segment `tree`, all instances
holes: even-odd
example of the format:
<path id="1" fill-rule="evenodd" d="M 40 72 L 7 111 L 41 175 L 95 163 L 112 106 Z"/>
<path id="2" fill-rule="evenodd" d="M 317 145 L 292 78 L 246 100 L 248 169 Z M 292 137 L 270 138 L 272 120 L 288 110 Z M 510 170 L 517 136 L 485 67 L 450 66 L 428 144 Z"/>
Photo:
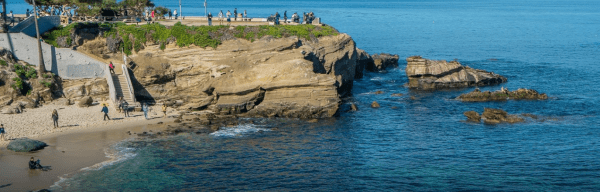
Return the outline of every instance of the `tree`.
<path id="1" fill-rule="evenodd" d="M 131 15 L 139 16 L 143 16 L 145 7 L 155 7 L 155 4 L 149 0 L 123 0 L 120 4 L 125 8 L 129 10 L 134 13 Z"/>
<path id="2" fill-rule="evenodd" d="M 157 6 L 159 7 L 154 8 L 155 14 L 163 18 L 164 20 L 164 15 L 169 13 L 171 10 L 167 8 L 162 6 Z"/>

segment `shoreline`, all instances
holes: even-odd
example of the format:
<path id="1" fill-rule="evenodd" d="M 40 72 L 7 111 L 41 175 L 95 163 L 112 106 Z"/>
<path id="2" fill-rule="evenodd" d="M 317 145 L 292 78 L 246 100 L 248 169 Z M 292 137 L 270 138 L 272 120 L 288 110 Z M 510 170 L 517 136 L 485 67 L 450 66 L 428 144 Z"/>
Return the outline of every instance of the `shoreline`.
<path id="1" fill-rule="evenodd" d="M 126 132 L 139 133 L 152 130 L 153 132 L 165 130 L 169 124 L 173 122 L 175 118 L 157 118 L 145 120 L 142 113 L 141 118 L 111 123 L 78 127 L 31 137 L 30 138 L 45 142 L 49 145 L 41 150 L 30 152 L 14 152 L 6 149 L 7 142 L 0 143 L 0 169 L 4 174 L 0 174 L 0 190 L 19 191 L 33 191 L 49 188 L 64 178 L 68 178 L 81 171 L 85 168 L 100 166 L 107 162 L 115 161 L 107 156 L 107 149 L 119 142 L 133 138 L 137 138 L 136 134 L 129 134 Z M 27 166 L 30 157 L 41 160 L 42 166 L 51 166 L 52 170 L 47 171 L 35 170 L 29 170 Z M 140 112 L 134 112 L 134 115 L 140 116 Z M 27 113 L 16 115 L 27 115 Z"/>

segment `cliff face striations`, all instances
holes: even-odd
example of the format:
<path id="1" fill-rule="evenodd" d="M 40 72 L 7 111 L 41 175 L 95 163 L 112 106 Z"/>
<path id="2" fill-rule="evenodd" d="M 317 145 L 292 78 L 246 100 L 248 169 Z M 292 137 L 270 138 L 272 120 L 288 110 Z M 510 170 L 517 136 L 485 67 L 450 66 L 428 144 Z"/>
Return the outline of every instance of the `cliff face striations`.
<path id="1" fill-rule="evenodd" d="M 498 84 L 506 82 L 508 80 L 503 76 L 482 70 L 475 69 L 462 65 L 456 61 L 447 62 L 445 61 L 437 61 L 425 59 L 417 56 L 407 58 L 407 62 L 406 73 L 409 79 L 408 86 L 410 88 L 425 89 L 434 89 L 455 88 L 475 86 L 482 86 Z"/>
<path id="2" fill-rule="evenodd" d="M 277 39 L 267 36 L 253 42 L 237 39 L 225 41 L 215 49 L 194 47 L 184 48 L 169 46 L 163 51 L 157 45 L 149 46 L 132 57 L 133 81 L 136 96 L 140 100 L 151 100 L 169 102 L 182 109 L 210 109 L 217 114 L 243 114 L 248 116 L 273 117 L 321 118 L 334 116 L 337 112 L 341 101 L 340 97 L 350 93 L 355 74 L 357 56 L 355 44 L 351 37 L 345 34 L 322 37 L 312 41 L 304 41 L 294 36 Z"/>

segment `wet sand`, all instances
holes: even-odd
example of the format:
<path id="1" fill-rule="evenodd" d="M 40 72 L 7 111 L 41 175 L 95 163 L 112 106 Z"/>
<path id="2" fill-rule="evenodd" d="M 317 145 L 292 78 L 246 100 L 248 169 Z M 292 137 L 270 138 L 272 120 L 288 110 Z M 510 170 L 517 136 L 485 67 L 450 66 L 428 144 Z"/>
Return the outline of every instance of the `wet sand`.
<path id="1" fill-rule="evenodd" d="M 138 137 L 134 134 L 130 135 L 126 133 L 129 131 L 136 133 L 147 132 L 151 130 L 155 132 L 166 129 L 168 123 L 162 124 L 156 124 L 159 122 L 171 122 L 175 119 L 170 118 L 166 119 L 160 118 L 156 118 L 158 119 L 128 122 L 117 125 L 104 125 L 81 130 L 74 130 L 47 135 L 36 139 L 46 142 L 49 146 L 39 151 L 23 153 L 14 152 L 9 150 L 4 146 L 0 147 L 0 191 L 26 191 L 46 189 L 53 185 L 62 178 L 67 178 L 87 167 L 93 166 L 103 162 L 112 160 L 104 152 L 112 145 L 129 138 L 133 138 Z M 46 166 L 51 166 L 52 170 L 46 171 L 28 169 L 28 162 L 31 157 L 41 160 L 41 165 Z"/>

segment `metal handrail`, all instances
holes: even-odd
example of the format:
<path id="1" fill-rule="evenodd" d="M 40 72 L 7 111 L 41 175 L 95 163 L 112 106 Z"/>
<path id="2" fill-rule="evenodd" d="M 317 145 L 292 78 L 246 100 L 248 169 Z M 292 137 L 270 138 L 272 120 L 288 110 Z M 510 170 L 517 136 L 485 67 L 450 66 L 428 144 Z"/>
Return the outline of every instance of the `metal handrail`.
<path id="1" fill-rule="evenodd" d="M 122 66 L 121 64 L 123 75 L 124 73 L 125 77 L 129 90 L 129 93 L 134 103 L 136 102 L 136 101 L 133 88 L 132 85 L 129 74 L 128 69 L 125 65 L 124 63 Z"/>

